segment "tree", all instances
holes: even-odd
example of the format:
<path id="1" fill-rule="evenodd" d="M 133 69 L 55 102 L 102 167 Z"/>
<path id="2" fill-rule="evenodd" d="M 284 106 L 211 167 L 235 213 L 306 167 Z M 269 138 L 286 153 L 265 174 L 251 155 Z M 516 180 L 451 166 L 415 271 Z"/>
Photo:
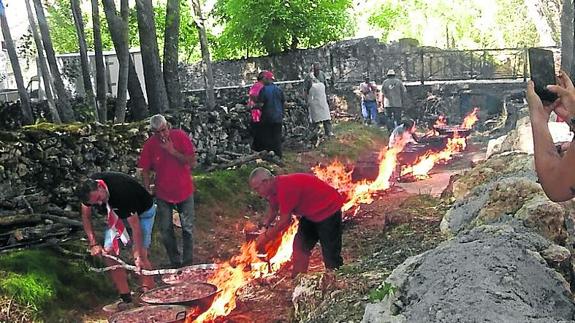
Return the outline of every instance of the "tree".
<path id="1" fill-rule="evenodd" d="M 221 55 L 237 57 L 248 52 L 273 54 L 302 47 L 320 46 L 330 41 L 335 41 L 353 35 L 354 28 L 349 10 L 352 6 L 352 0 L 322 0 L 312 1 L 304 0 L 278 1 L 267 1 L 263 5 L 261 0 L 217 0 L 215 10 L 215 15 L 219 22 L 225 26 L 222 34 L 218 41 L 219 45 L 218 50 Z"/>
<path id="2" fill-rule="evenodd" d="M 61 114 L 60 116 L 63 122 L 71 122 L 75 120 L 74 113 L 71 106 L 69 98 L 63 83 L 56 59 L 49 31 L 49 29 L 40 0 L 33 0 L 40 30 L 45 51 L 52 78 L 54 82 L 55 87 L 58 98 L 58 104 L 60 107 Z"/>
<path id="3" fill-rule="evenodd" d="M 100 25 L 100 20 L 98 0 L 91 0 L 91 1 L 93 32 L 93 39 L 95 56 L 96 74 L 96 95 L 100 122 L 106 122 L 107 120 L 106 83 L 105 72 L 105 67 L 103 53 L 102 39 Z"/>
<path id="4" fill-rule="evenodd" d="M 161 69 L 154 17 L 154 13 L 151 0 L 136 0 L 136 4 L 141 51 L 143 63 L 146 88 L 147 95 L 150 112 L 154 114 L 161 113 L 169 107 L 166 90 Z"/>
<path id="5" fill-rule="evenodd" d="M 26 6 L 29 23 L 37 50 L 38 60 L 43 81 L 45 94 L 47 99 L 49 110 L 51 114 L 54 123 L 62 123 L 53 97 L 52 91 L 52 87 L 50 81 L 51 77 L 46 61 L 43 47 L 41 39 L 39 34 L 37 28 L 34 16 L 30 5 L 29 0 L 24 0 Z"/>
<path id="6" fill-rule="evenodd" d="M 71 0 L 71 10 L 75 22 L 80 52 L 80 57 L 84 90 L 87 103 L 91 107 L 94 112 L 94 117 L 96 121 L 99 121 L 99 114 L 92 86 L 90 67 L 84 30 L 84 26 L 79 0 Z"/>
<path id="7" fill-rule="evenodd" d="M 181 108 L 183 105 L 178 73 L 178 58 L 180 11 L 180 5 L 179 0 L 168 0 L 167 2 L 165 20 L 166 23 L 164 37 L 164 52 L 163 73 L 169 104 L 172 109 L 177 108 Z"/>
<path id="8" fill-rule="evenodd" d="M 202 13 L 201 6 L 199 0 L 191 0 L 194 13 L 195 22 L 198 32 L 199 36 L 202 55 L 202 60 L 205 78 L 206 104 L 209 109 L 213 109 L 215 106 L 215 97 L 214 90 L 215 84 L 213 76 L 213 72 L 209 49 L 207 37 L 205 29 L 204 19 Z"/>
<path id="9" fill-rule="evenodd" d="M 561 15 L 560 19 L 561 23 L 561 67 L 572 79 L 575 71 L 575 61 L 574 57 L 575 43 L 574 39 L 575 35 L 574 21 L 575 23 L 575 9 L 573 0 L 563 0 Z"/>
<path id="10" fill-rule="evenodd" d="M 21 104 L 24 123 L 29 124 L 33 123 L 34 121 L 31 108 L 30 101 L 23 78 L 17 54 L 6 17 L 4 5 L 2 0 L 0 0 L 0 25 L 7 50 L 16 82 Z"/>
<path id="11" fill-rule="evenodd" d="M 123 123 L 125 120 L 127 97 L 127 93 L 129 66 L 128 27 L 128 0 L 121 0 L 120 14 L 119 16 L 116 10 L 114 0 L 103 0 L 105 14 L 107 19 L 110 32 L 114 45 L 119 65 L 116 100 L 115 111 L 115 122 Z"/>

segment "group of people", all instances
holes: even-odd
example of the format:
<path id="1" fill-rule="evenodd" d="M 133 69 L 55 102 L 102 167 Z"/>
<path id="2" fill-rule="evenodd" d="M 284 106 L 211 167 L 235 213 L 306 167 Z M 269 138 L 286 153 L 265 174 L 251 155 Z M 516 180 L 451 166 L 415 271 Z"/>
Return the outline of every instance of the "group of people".
<path id="1" fill-rule="evenodd" d="M 273 151 L 278 157 L 282 158 L 282 128 L 284 115 L 285 97 L 281 88 L 274 83 L 275 79 L 272 71 L 264 70 L 257 75 L 257 80 L 250 88 L 248 94 L 248 100 L 247 104 L 251 111 L 251 123 L 253 138 L 252 149 L 255 151 Z M 327 79 L 324 72 L 321 69 L 320 64 L 316 62 L 311 67 L 304 80 L 303 90 L 303 94 L 307 104 L 310 123 L 315 131 L 321 123 L 323 125 L 325 136 L 333 136 L 330 110 L 327 98 Z"/>
<path id="2" fill-rule="evenodd" d="M 91 256 L 104 256 L 105 263 L 109 266 L 118 265 L 121 246 L 130 247 L 137 273 L 153 267 L 149 259 L 149 251 L 152 241 L 152 230 L 157 222 L 171 267 L 176 268 L 193 264 L 193 252 L 194 188 L 191 172 L 196 162 L 194 145 L 187 134 L 181 129 L 172 129 L 163 115 L 153 115 L 150 120 L 151 135 L 144 144 L 137 166 L 142 169 L 142 184 L 134 177 L 118 172 L 101 172 L 93 174 L 76 188 L 76 193 L 81 203 L 81 214 Z M 307 271 L 311 251 L 317 242 L 321 243 L 324 260 L 327 269 L 335 269 L 342 265 L 341 248 L 341 209 L 344 199 L 337 190 L 310 174 L 294 174 L 275 176 L 266 168 L 255 168 L 250 176 L 248 186 L 269 203 L 269 212 L 261 222 L 262 233 L 256 242 L 257 248 L 263 250 L 269 241 L 277 238 L 290 224 L 296 215 L 299 219 L 299 228 L 294 241 L 293 264 L 293 275 Z M 110 277 L 120 296 L 118 301 L 107 306 L 105 310 L 111 312 L 128 309 L 135 306 L 125 269 L 119 268 L 110 271 Z M 260 91 L 259 100 L 264 102 L 261 117 L 273 119 L 273 112 L 265 112 L 266 100 L 279 99 L 280 93 L 275 87 L 268 87 L 269 81 Z M 100 241 L 92 222 L 92 214 L 95 211 L 106 215 L 106 224 Z M 172 213 L 175 208 L 178 212 L 182 230 L 182 253 L 176 243 Z M 140 292 L 155 288 L 153 277 L 140 274 Z M 273 80 L 273 75 L 266 72 L 264 79 Z"/>
<path id="3" fill-rule="evenodd" d="M 401 125 L 401 120 L 405 101 L 406 87 L 399 78 L 397 78 L 394 70 L 390 69 L 387 73 L 387 78 L 383 81 L 380 92 L 376 84 L 372 82 L 368 76 L 365 77 L 364 82 L 360 84 L 359 89 L 361 96 L 361 108 L 363 119 L 365 124 L 379 125 L 387 127 L 390 134 L 396 127 Z M 383 114 L 378 113 L 383 110 Z"/>
<path id="4" fill-rule="evenodd" d="M 170 262 L 170 266 L 176 268 L 193 263 L 193 238 L 194 200 L 193 196 L 194 188 L 191 172 L 196 162 L 194 145 L 186 133 L 180 129 L 172 129 L 163 115 L 153 115 L 150 120 L 150 129 L 153 134 L 146 141 L 141 152 L 138 165 L 142 170 L 142 184 L 131 176 L 117 172 L 101 172 L 93 174 L 79 185 L 76 192 L 81 204 L 81 216 L 91 255 L 96 256 L 105 255 L 118 256 L 122 245 L 131 247 L 131 251 L 136 268 L 141 269 L 151 269 L 152 265 L 148 256 L 154 224 L 158 225 L 163 243 Z M 110 277 L 122 299 L 107 308 L 111 312 L 124 309 L 133 305 L 131 293 L 128 283 L 126 271 L 122 269 L 110 270 Z M 103 233 L 103 241 L 98 240 L 92 223 L 92 211 L 100 212 L 106 215 L 106 226 Z M 173 221 L 173 212 L 175 208 L 178 212 L 182 230 L 182 251 L 180 254 L 175 235 Z M 149 290 L 155 286 L 153 277 L 140 274 L 140 284 L 142 291 Z M 109 267 L 120 263 L 111 257 L 105 257 L 104 261 Z"/>

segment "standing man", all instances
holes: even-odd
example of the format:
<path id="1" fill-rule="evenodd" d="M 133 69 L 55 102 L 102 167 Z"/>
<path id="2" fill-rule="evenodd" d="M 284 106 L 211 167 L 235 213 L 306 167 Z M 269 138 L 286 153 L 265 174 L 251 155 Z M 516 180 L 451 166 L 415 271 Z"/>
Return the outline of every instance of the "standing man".
<path id="1" fill-rule="evenodd" d="M 323 123 L 324 131 L 325 135 L 329 137 L 334 135 L 332 131 L 331 118 L 329 106 L 327 100 L 327 96 L 326 92 L 327 82 L 325 74 L 320 69 L 320 64 L 316 61 L 312 66 L 309 73 L 306 76 L 304 80 L 304 94 L 308 107 L 309 119 L 313 126 L 317 128 L 320 123 Z"/>
<path id="2" fill-rule="evenodd" d="M 362 98 L 362 115 L 364 120 L 364 124 L 370 124 L 377 125 L 377 86 L 371 82 L 369 76 L 365 76 L 364 82 L 360 84 L 359 88 Z"/>
<path id="3" fill-rule="evenodd" d="M 384 97 L 384 109 L 387 119 L 387 128 L 390 133 L 395 127 L 400 126 L 402 115 L 402 109 L 406 93 L 406 89 L 402 81 L 397 78 L 394 70 L 390 69 L 387 73 L 387 78 L 382 85 L 382 93 Z"/>
<path id="4" fill-rule="evenodd" d="M 151 236 L 156 208 L 151 195 L 132 177 L 122 173 L 112 172 L 103 172 L 94 174 L 77 188 L 76 193 L 81 202 L 81 212 L 83 225 L 87 238 L 92 256 L 97 256 L 105 254 L 119 255 L 120 241 L 125 245 L 131 242 L 134 261 L 137 268 L 152 269 L 151 264 L 148 259 L 148 252 L 151 242 Z M 125 269 L 110 270 L 110 276 L 122 300 L 103 308 L 107 311 L 114 312 L 126 309 L 133 306 L 132 299 Z M 92 208 L 107 215 L 107 227 L 105 232 L 103 245 L 96 240 L 91 220 Z M 153 277 L 140 275 L 142 289 L 147 290 L 155 287 Z M 122 221 L 126 219 L 132 230 L 131 238 Z M 119 265 L 113 260 L 106 258 L 104 260 L 108 266 Z"/>
<path id="5" fill-rule="evenodd" d="M 193 225 L 194 211 L 193 186 L 191 170 L 195 165 L 195 147 L 186 133 L 180 129 L 171 129 L 164 116 L 158 114 L 151 117 L 150 122 L 150 128 L 153 134 L 144 144 L 138 164 L 142 171 L 144 185 L 151 195 L 155 194 L 158 211 L 158 223 L 164 245 L 173 268 L 192 264 L 193 254 Z M 173 226 L 172 215 L 174 207 L 178 211 L 182 229 L 183 245 L 182 250 L 183 258 L 180 257 Z M 150 175 L 151 170 L 156 174 L 153 189 Z"/>
<path id="6" fill-rule="evenodd" d="M 262 105 L 262 111 L 260 123 L 260 130 L 261 140 L 259 149 L 262 150 L 273 151 L 277 157 L 282 158 L 282 130 L 285 98 L 282 90 L 274 82 L 274 76 L 272 72 L 268 71 L 264 76 L 264 86 L 259 93 L 258 100 Z"/>
<path id="7" fill-rule="evenodd" d="M 307 272 L 311 251 L 319 240 L 326 269 L 331 270 L 339 268 L 344 262 L 341 256 L 342 236 L 342 217 L 341 208 L 345 200 L 335 189 L 311 174 L 300 173 L 278 176 L 273 176 L 270 171 L 264 168 L 258 167 L 251 172 L 249 179 L 249 185 L 258 195 L 268 200 L 269 206 L 269 212 L 263 220 L 263 226 L 267 229 L 256 241 L 258 249 L 262 249 L 270 241 L 276 238 L 276 236 L 288 228 L 292 221 L 292 213 L 299 218 L 299 227 L 293 243 L 293 260 L 292 277 L 296 277 L 298 273 Z M 279 219 L 274 227 L 269 226 L 279 215 Z"/>

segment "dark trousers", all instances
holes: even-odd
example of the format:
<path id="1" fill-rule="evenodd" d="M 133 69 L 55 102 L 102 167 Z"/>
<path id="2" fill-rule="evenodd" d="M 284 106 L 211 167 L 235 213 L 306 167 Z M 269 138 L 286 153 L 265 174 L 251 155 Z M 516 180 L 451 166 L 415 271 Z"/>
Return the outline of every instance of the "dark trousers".
<path id="1" fill-rule="evenodd" d="M 387 119 L 387 128 L 390 132 L 394 130 L 397 126 L 401 124 L 402 112 L 402 108 L 400 107 L 387 107 L 384 109 Z"/>
<path id="2" fill-rule="evenodd" d="M 300 273 L 307 272 L 309 264 L 309 260 L 312 250 L 318 241 L 320 242 L 324 264 L 327 269 L 335 269 L 340 267 L 343 263 L 343 258 L 341 257 L 342 237 L 342 216 L 341 211 L 337 211 L 336 213 L 324 220 L 316 223 L 303 218 L 299 219 L 299 225 L 298 230 L 294 239 L 293 248 L 293 264 L 292 277 Z"/>
<path id="3" fill-rule="evenodd" d="M 282 141 L 282 123 L 263 123 L 261 122 L 256 124 L 253 128 L 254 134 L 254 140 L 252 148 L 256 151 L 273 151 L 277 156 L 282 157 L 282 151 L 281 147 Z"/>

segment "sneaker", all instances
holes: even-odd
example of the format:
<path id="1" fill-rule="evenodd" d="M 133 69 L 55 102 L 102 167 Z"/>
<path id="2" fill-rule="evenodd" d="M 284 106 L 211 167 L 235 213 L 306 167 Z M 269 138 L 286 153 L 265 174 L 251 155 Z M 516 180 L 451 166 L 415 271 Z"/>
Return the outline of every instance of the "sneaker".
<path id="1" fill-rule="evenodd" d="M 131 309 L 137 307 L 137 303 L 136 305 L 133 301 L 128 303 L 120 299 L 113 303 L 106 305 L 103 307 L 103 311 L 110 313 L 114 313 Z"/>

